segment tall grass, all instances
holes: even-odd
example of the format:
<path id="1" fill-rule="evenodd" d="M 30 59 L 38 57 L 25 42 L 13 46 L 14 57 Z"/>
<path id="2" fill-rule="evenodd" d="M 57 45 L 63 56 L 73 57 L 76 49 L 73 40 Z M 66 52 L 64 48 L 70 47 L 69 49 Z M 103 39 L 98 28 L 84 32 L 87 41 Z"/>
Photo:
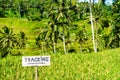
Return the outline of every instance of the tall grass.
<path id="1" fill-rule="evenodd" d="M 54 54 L 50 55 L 51 57 L 51 65 L 46 67 L 38 67 L 38 76 L 39 80 L 120 80 L 120 49 L 116 49 L 114 50 L 108 50 L 94 54 L 95 53 L 83 54 L 76 54 L 78 53 L 70 54 L 65 54 L 67 55 L 59 54 Z M 7 56 L 9 57 L 0 60 L 0 80 L 34 80 L 34 67 L 22 67 L 22 56 Z"/>

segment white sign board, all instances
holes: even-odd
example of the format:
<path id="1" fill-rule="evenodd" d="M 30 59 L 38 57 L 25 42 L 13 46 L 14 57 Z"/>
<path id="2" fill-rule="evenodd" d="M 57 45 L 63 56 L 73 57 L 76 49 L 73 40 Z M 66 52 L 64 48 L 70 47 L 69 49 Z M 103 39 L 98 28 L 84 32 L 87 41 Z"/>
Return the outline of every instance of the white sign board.
<path id="1" fill-rule="evenodd" d="M 22 59 L 22 66 L 50 66 L 50 56 L 23 56 Z"/>

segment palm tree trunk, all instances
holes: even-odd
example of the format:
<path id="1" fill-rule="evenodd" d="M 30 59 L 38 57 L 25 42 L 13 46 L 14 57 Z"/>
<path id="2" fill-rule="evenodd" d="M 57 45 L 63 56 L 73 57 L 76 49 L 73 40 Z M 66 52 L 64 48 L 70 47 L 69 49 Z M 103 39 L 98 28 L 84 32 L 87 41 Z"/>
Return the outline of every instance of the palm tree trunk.
<path id="1" fill-rule="evenodd" d="M 80 53 L 82 53 L 82 44 L 80 44 Z"/>
<path id="2" fill-rule="evenodd" d="M 65 29 L 63 21 L 64 23 L 64 19 L 62 19 L 62 22 L 63 34 L 62 36 L 63 40 L 64 52 L 66 55 L 66 51 L 65 38 L 65 33 L 64 35 Z"/>
<path id="3" fill-rule="evenodd" d="M 55 47 L 56 43 L 55 45 L 55 40 L 53 38 L 53 43 L 54 53 L 56 53 L 56 45 Z"/>
<path id="4" fill-rule="evenodd" d="M 65 32 L 64 27 L 64 25 L 62 23 L 63 31 L 63 35 L 62 36 L 63 40 L 64 52 L 66 55 L 66 50 L 65 39 L 64 30 Z"/>
<path id="5" fill-rule="evenodd" d="M 65 39 L 64 32 L 62 37 L 63 39 L 63 40 L 64 52 L 66 55 L 66 50 Z"/>
<path id="6" fill-rule="evenodd" d="M 52 29 L 52 33 L 53 31 L 52 36 L 53 46 L 53 50 L 55 54 L 56 53 L 56 49 L 55 38 L 55 27 L 56 27 L 55 25 Z"/>
<path id="7" fill-rule="evenodd" d="M 95 44 L 95 40 L 94 33 L 94 29 L 92 17 L 92 11 L 91 4 L 91 0 L 90 0 L 89 4 L 90 10 L 90 17 L 91 23 L 92 35 L 93 47 L 95 54 L 97 51 Z"/>
<path id="8" fill-rule="evenodd" d="M 97 26 L 98 22 L 96 21 L 95 20 L 96 24 L 95 28 L 96 32 L 95 30 L 96 39 L 95 43 L 96 47 L 96 51 L 97 53 L 98 43 L 98 36 L 97 38 L 98 34 L 97 36 L 98 29 Z"/>
<path id="9" fill-rule="evenodd" d="M 44 53 L 44 43 L 42 41 L 42 53 Z"/>

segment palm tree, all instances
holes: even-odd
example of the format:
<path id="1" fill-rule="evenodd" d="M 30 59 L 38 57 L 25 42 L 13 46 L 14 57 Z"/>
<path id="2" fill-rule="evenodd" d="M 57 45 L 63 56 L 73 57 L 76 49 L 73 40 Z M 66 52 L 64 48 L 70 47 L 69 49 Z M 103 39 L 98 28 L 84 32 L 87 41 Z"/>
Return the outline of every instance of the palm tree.
<path id="1" fill-rule="evenodd" d="M 105 1 L 107 0 L 99 0 L 98 3 L 98 4 L 102 6 L 105 5 Z"/>
<path id="2" fill-rule="evenodd" d="M 50 10 L 49 13 L 49 23 L 48 21 L 49 26 L 50 40 L 52 41 L 53 45 L 53 52 L 56 53 L 56 44 L 58 34 L 57 36 L 56 32 L 58 31 L 57 22 L 57 15 L 58 15 L 57 11 L 57 7 L 54 6 L 58 3 L 56 2 L 54 3 L 57 3 L 52 5 Z"/>
<path id="3" fill-rule="evenodd" d="M 23 50 L 19 52 L 22 52 L 24 55 L 24 50 L 26 46 L 26 42 L 27 38 L 24 32 L 20 31 L 20 32 L 17 36 L 17 47 L 18 49 L 22 49 Z"/>
<path id="4" fill-rule="evenodd" d="M 24 32 L 20 32 L 18 35 L 18 44 L 19 48 L 25 48 L 26 44 L 27 37 L 26 36 Z"/>
<path id="5" fill-rule="evenodd" d="M 66 0 L 62 0 L 62 2 L 60 2 L 59 10 L 58 14 L 59 12 L 59 14 L 57 19 L 60 24 L 61 27 L 63 28 L 62 33 L 63 42 L 64 50 L 65 55 L 67 53 L 66 48 L 66 43 L 65 36 L 65 32 L 68 32 L 66 31 L 70 29 L 67 27 L 72 25 L 71 24 L 72 21 L 69 15 L 68 16 L 69 10 L 69 6 L 67 5 L 67 1 Z"/>
<path id="6" fill-rule="evenodd" d="M 110 7 L 106 5 L 105 6 L 105 1 L 107 0 L 99 0 L 99 2 L 93 5 L 93 16 L 95 31 L 95 43 L 96 49 L 100 49 L 100 46 L 102 50 L 103 49 L 109 47 L 107 46 L 109 42 L 108 43 L 109 39 L 109 35 L 105 33 L 106 31 L 105 32 L 106 28 L 109 32 L 110 28 L 109 30 L 109 21 L 111 20 L 109 15 L 112 13 L 109 11 Z M 104 35 L 105 34 L 107 35 Z"/>
<path id="7" fill-rule="evenodd" d="M 100 28 L 99 24 L 102 16 L 102 6 L 100 4 L 99 6 L 100 2 L 99 0 L 99 4 L 97 3 L 96 5 L 93 1 L 94 5 L 92 6 L 93 10 L 93 18 L 94 22 L 93 20 L 94 24 L 94 28 L 95 32 L 94 30 L 95 34 L 95 45 L 96 49 L 98 49 L 98 43 L 99 45 L 98 41 L 99 37 L 98 36 L 98 31 Z M 96 51 L 97 51 L 98 50 L 96 50 Z"/>
<path id="8" fill-rule="evenodd" d="M 85 26 L 81 27 L 77 26 L 75 31 L 76 35 L 76 42 L 77 40 L 80 45 L 80 53 L 82 53 L 82 45 L 85 44 L 85 43 L 88 39 L 86 33 L 86 31 Z"/>
<path id="9" fill-rule="evenodd" d="M 45 50 L 45 42 L 47 44 L 47 40 L 46 39 L 48 31 L 44 30 L 40 33 L 39 34 L 36 38 L 35 41 L 36 41 L 36 45 L 40 48 L 41 48 L 43 53 Z M 48 46 L 49 45 L 47 45 L 47 46 Z"/>
<path id="10" fill-rule="evenodd" d="M 13 33 L 13 29 L 11 28 L 7 28 L 9 27 L 5 26 L 1 29 L 3 30 L 0 30 L 0 46 L 1 44 L 0 48 L 3 50 L 3 54 L 0 56 L 4 57 L 11 53 L 11 48 L 12 50 L 13 46 L 14 48 L 17 42 L 17 39 L 15 34 Z"/>
<path id="11" fill-rule="evenodd" d="M 120 4 L 120 0 L 115 0 L 112 7 L 112 15 L 113 13 L 112 18 L 112 32 L 111 32 L 113 35 L 113 39 L 111 43 L 111 47 L 113 48 L 120 47 L 120 13 L 119 15 L 120 11 L 120 6 L 119 8 Z"/>
<path id="12" fill-rule="evenodd" d="M 89 0 L 90 2 L 89 1 L 90 12 L 90 16 L 91 24 L 92 36 L 93 47 L 95 54 L 97 51 L 97 49 L 95 45 L 95 41 L 94 30 L 93 20 L 92 13 L 91 0 Z"/>
<path id="13" fill-rule="evenodd" d="M 64 51 L 65 55 L 67 51 L 66 50 L 66 46 L 65 33 L 68 31 L 66 31 L 68 27 L 65 26 L 71 25 L 70 24 L 71 20 L 68 14 L 69 6 L 67 6 L 67 1 L 65 0 L 59 1 L 61 0 L 56 0 L 52 2 L 54 2 L 54 3 L 51 7 L 49 14 L 49 18 L 50 20 L 49 24 L 51 28 L 52 33 L 50 34 L 53 36 L 52 40 L 53 42 L 54 52 L 56 52 L 55 44 L 56 44 L 57 39 L 56 39 L 58 35 L 58 33 L 61 33 L 63 43 Z M 59 30 L 60 27 L 62 27 L 62 31 Z"/>

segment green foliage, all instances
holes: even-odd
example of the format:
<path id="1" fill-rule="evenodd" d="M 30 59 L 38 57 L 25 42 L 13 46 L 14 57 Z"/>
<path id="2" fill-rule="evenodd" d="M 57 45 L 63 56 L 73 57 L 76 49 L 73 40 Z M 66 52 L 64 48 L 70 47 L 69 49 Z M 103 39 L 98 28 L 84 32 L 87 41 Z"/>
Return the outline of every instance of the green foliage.
<path id="1" fill-rule="evenodd" d="M 115 48 L 120 46 L 120 40 L 119 42 L 120 38 L 120 16 L 119 11 L 120 13 L 120 6 L 119 8 L 120 4 L 120 1 L 118 0 L 117 2 L 116 0 L 112 7 L 112 15 L 113 13 L 112 20 L 112 36 L 114 37 L 111 43 L 111 47 Z"/>
<path id="2" fill-rule="evenodd" d="M 83 80 L 81 79 L 90 80 L 104 80 L 108 79 L 108 80 L 112 79 L 119 80 L 120 78 L 120 59 L 120 53 L 119 55 L 120 50 L 119 47 L 118 49 L 110 50 L 105 50 L 107 51 L 100 52 L 96 54 L 92 53 L 88 54 L 76 54 L 78 53 L 72 54 L 65 54 L 67 55 L 59 54 L 54 54 L 50 55 L 51 59 L 51 63 L 50 66 L 44 67 L 38 67 L 38 79 L 45 80 L 59 80 L 61 79 L 66 80 L 70 79 L 71 80 Z M 22 67 L 22 56 L 9 56 L 3 59 L 0 59 L 0 79 L 3 80 L 19 80 L 34 80 L 35 75 L 35 68 L 33 67 Z"/>
<path id="3" fill-rule="evenodd" d="M 44 47 L 42 46 L 46 44 L 42 44 L 45 43 L 47 34 L 47 31 L 44 31 L 40 33 L 39 34 L 36 38 L 35 41 L 36 39 L 36 45 L 40 48 L 42 49 Z"/>
<path id="4" fill-rule="evenodd" d="M 62 51 L 66 48 L 66 52 L 69 52 L 69 50 L 79 51 L 80 49 L 80 45 L 82 45 L 83 51 L 87 50 L 88 52 L 94 50 L 90 48 L 92 47 L 91 30 L 89 26 L 90 22 L 89 18 L 90 16 L 89 11 L 90 13 L 89 7 L 89 3 L 87 2 L 76 2 L 76 0 L 66 0 L 68 1 L 62 0 L 35 0 L 37 1 L 31 0 L 25 0 L 27 1 L 21 0 L 7 0 L 9 1 L 0 0 L 0 16 L 3 17 L 8 17 L 7 19 L 3 18 L 0 21 L 0 25 L 6 25 L 14 29 L 16 34 L 20 34 L 18 32 L 22 30 L 26 34 L 28 39 L 27 43 L 29 44 L 25 45 L 24 44 L 26 43 L 26 39 L 20 39 L 20 35 L 18 39 L 20 40 L 23 49 L 26 45 L 28 49 L 35 49 L 36 47 L 40 49 L 45 48 L 44 50 L 48 51 L 50 50 L 56 52 L 57 50 L 61 52 Z M 119 20 L 119 0 L 114 1 L 113 5 L 107 5 L 105 4 L 105 0 L 99 0 L 99 3 L 94 3 L 92 4 L 93 12 L 93 17 L 95 32 L 95 40 L 96 46 L 98 50 L 102 50 L 106 48 L 114 48 L 119 47 Z M 34 41 L 36 35 L 37 35 L 36 42 Z M 75 25 L 78 25 L 75 30 L 74 31 Z M 83 30 L 82 26 L 86 26 Z M 12 18 L 9 17 L 14 17 L 14 21 Z M 64 49 L 61 49 L 63 45 Z"/>
<path id="5" fill-rule="evenodd" d="M 9 28 L 5 26 L 1 29 L 3 30 L 0 30 L 0 44 L 1 46 L 0 47 L 3 52 L 1 56 L 2 57 L 6 57 L 8 53 L 9 55 L 11 52 L 11 48 L 12 50 L 13 46 L 14 48 L 17 42 L 17 40 L 15 34 L 13 33 L 13 29 L 11 28 Z"/>
<path id="6" fill-rule="evenodd" d="M 34 20 L 39 21 L 41 20 L 41 15 L 38 9 L 34 8 L 30 8 L 28 11 L 28 15 L 27 16 L 28 20 L 36 21 Z"/>
<path id="7" fill-rule="evenodd" d="M 1 14 L 0 12 L 0 17 L 16 17 L 20 18 L 20 17 L 24 18 L 24 17 L 29 19 L 30 20 L 41 20 L 41 18 L 45 18 L 48 16 L 46 15 L 41 15 L 47 11 L 49 10 L 45 7 L 49 7 L 45 4 L 49 4 L 50 3 L 49 0 L 43 1 L 45 0 L 40 1 L 42 0 L 35 0 L 37 1 L 31 0 L 25 0 L 27 1 L 21 0 L 16 0 L 12 1 L 14 0 L 10 0 L 4 1 L 5 0 L 0 0 L 0 10 Z"/>
<path id="8" fill-rule="evenodd" d="M 0 7 L 0 17 L 5 17 L 5 13 L 4 9 Z"/>
<path id="9" fill-rule="evenodd" d="M 17 35 L 13 33 L 13 29 L 11 28 L 7 28 L 9 27 L 5 26 L 1 28 L 3 29 L 1 30 L 0 31 L 0 48 L 1 52 L 0 53 L 0 57 L 2 57 L 2 58 L 7 56 L 7 55 L 12 53 L 10 52 L 14 49 L 13 48 L 19 47 L 20 48 L 24 48 L 26 43 L 25 44 L 26 38 L 25 33 L 24 32 L 20 32 L 19 36 L 17 36 Z"/>
<path id="10" fill-rule="evenodd" d="M 18 44 L 16 45 L 20 48 L 25 48 L 26 46 L 26 42 L 27 38 L 24 32 L 21 31 L 18 35 L 18 38 L 17 42 Z"/>

